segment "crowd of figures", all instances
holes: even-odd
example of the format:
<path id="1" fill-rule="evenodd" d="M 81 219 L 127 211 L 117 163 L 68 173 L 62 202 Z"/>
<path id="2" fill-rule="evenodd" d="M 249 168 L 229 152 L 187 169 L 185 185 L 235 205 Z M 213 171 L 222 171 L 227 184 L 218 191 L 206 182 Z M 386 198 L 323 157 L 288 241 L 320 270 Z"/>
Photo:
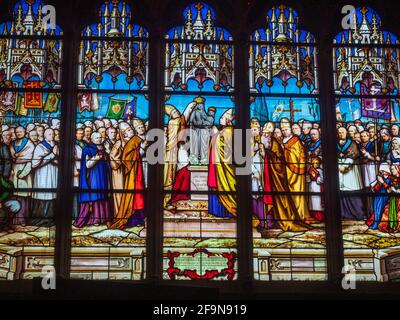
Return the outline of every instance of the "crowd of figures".
<path id="1" fill-rule="evenodd" d="M 95 120 L 76 124 L 74 172 L 74 186 L 78 189 L 75 198 L 74 225 L 79 228 L 89 225 L 109 224 L 110 228 L 121 228 L 131 225 L 144 225 L 144 198 L 140 191 L 144 191 L 146 164 L 141 161 L 147 144 L 145 140 L 145 125 L 140 119 L 133 119 L 126 122 L 100 118 Z M 17 225 L 26 225 L 48 227 L 54 225 L 55 203 L 58 182 L 59 130 L 60 120 L 53 119 L 47 123 L 31 123 L 24 126 L 2 126 L 0 153 L 0 228 L 11 231 Z M 120 193 L 110 193 L 111 190 L 120 190 Z M 134 190 L 139 192 L 130 193 L 124 191 Z"/>
<path id="2" fill-rule="evenodd" d="M 252 135 L 251 149 L 253 161 L 252 176 L 253 202 L 253 213 L 260 232 L 266 229 L 279 227 L 283 230 L 299 231 L 310 228 L 308 221 L 324 221 L 324 200 L 317 193 L 323 192 L 324 185 L 322 162 L 320 133 L 319 124 L 303 121 L 292 124 L 285 118 L 278 124 L 268 122 L 261 126 L 258 119 L 253 118 L 251 123 Z M 342 218 L 346 220 L 365 221 L 370 229 L 391 233 L 400 231 L 400 198 L 397 197 L 400 192 L 400 126 L 396 124 L 391 125 L 357 121 L 337 124 L 338 154 L 340 191 L 347 193 L 340 197 L 340 207 Z M 299 195 L 304 192 L 313 193 L 308 196 Z"/>
<path id="3" fill-rule="evenodd" d="M 106 224 L 110 228 L 125 228 L 145 225 L 145 208 L 144 191 L 146 187 L 148 166 L 146 158 L 149 144 L 147 137 L 147 126 L 141 119 L 117 120 L 104 118 L 77 124 L 76 130 L 74 186 L 79 190 L 77 194 L 74 226 L 80 228 L 90 225 Z M 219 157 L 231 143 L 230 140 L 233 135 L 232 122 L 234 117 L 232 109 L 226 110 L 219 119 L 219 127 L 225 134 L 223 139 L 216 127 L 212 128 L 216 108 L 210 107 L 207 113 L 204 108 L 205 98 L 197 97 L 186 106 L 185 111 L 181 112 L 173 105 L 166 105 L 165 110 L 167 121 L 164 131 L 164 188 L 172 194 L 167 205 L 175 211 L 177 203 L 181 200 L 189 200 L 190 184 L 190 173 L 188 169 L 189 165 L 208 165 L 211 172 L 208 179 L 210 191 L 235 191 L 234 165 L 229 161 L 215 164 L 208 163 L 208 157 Z M 209 212 L 220 217 L 232 217 L 236 215 L 236 199 L 233 194 L 223 193 L 209 196 Z M 195 130 L 186 139 L 184 137 L 184 130 L 191 127 Z M 209 135 L 213 132 L 213 138 Z"/>
<path id="4" fill-rule="evenodd" d="M 91 120 L 82 119 L 76 126 L 74 148 L 74 172 L 73 176 L 74 196 L 73 225 L 78 228 L 94 225 L 106 225 L 112 229 L 145 225 L 145 207 L 144 192 L 147 182 L 147 167 L 146 154 L 148 146 L 146 125 L 143 120 L 135 117 L 118 120 L 99 117 Z M 59 137 L 59 121 L 54 119 L 49 123 L 37 123 L 14 127 L 2 126 L 2 143 L 0 149 L 0 182 L 2 187 L 1 202 L 1 226 L 10 230 L 16 225 L 50 226 L 54 224 L 55 203 L 58 177 Z M 219 130 L 214 126 L 214 138 L 210 136 L 215 114 L 215 108 L 210 107 L 206 115 L 204 108 L 204 98 L 198 97 L 187 106 L 185 111 L 181 113 L 177 108 L 171 105 L 166 106 L 166 114 L 168 121 L 164 130 L 165 163 L 164 170 L 164 188 L 174 193 L 168 204 L 174 208 L 177 201 L 187 199 L 190 187 L 188 166 L 192 164 L 213 166 L 208 164 L 208 157 L 218 157 L 232 143 L 226 140 L 232 137 L 233 109 L 227 109 L 219 119 L 219 127 L 227 133 L 224 138 L 219 136 Z M 231 161 L 215 164 L 209 177 L 210 191 L 235 191 L 234 167 Z M 212 214 L 222 217 L 233 217 L 236 213 L 236 197 L 232 194 L 210 195 L 209 206 Z M 190 147 L 184 148 L 181 138 L 182 131 L 194 124 L 194 133 L 188 139 Z M 209 148 L 210 144 L 215 144 L 214 148 Z"/>
<path id="5" fill-rule="evenodd" d="M 147 147 L 146 132 L 146 124 L 138 118 L 127 120 L 120 120 L 99 118 L 94 121 L 87 120 L 83 123 L 78 123 L 76 127 L 74 180 L 74 187 L 79 190 L 74 202 L 76 205 L 75 209 L 74 226 L 78 228 L 93 225 L 103 225 L 107 224 L 110 229 L 118 228 L 122 229 L 135 226 L 145 226 L 145 215 L 144 192 L 147 176 L 147 164 L 145 157 Z"/>
<path id="6" fill-rule="evenodd" d="M 75 199 L 74 204 L 74 226 L 80 228 L 91 225 L 107 224 L 109 228 L 122 228 L 145 225 L 145 209 L 144 192 L 147 182 L 147 169 L 146 152 L 148 147 L 146 124 L 139 118 L 124 120 L 100 118 L 84 121 L 76 125 L 74 172 Z M 285 118 L 278 123 L 268 122 L 262 124 L 258 119 L 252 118 L 251 125 L 252 184 L 254 224 L 262 234 L 266 229 L 277 228 L 287 231 L 302 231 L 311 229 L 312 223 L 324 221 L 324 203 L 322 195 L 324 184 L 319 124 L 303 120 L 294 123 Z M 337 124 L 340 190 L 348 192 L 339 199 L 343 219 L 365 221 L 371 229 L 378 229 L 385 232 L 396 232 L 400 230 L 400 198 L 395 197 L 400 191 L 400 126 L 356 121 Z M 215 126 L 215 108 L 211 106 L 207 112 L 204 107 L 205 99 L 197 98 L 182 112 L 170 104 L 166 108 L 165 146 L 164 189 L 171 194 L 165 204 L 167 210 L 175 212 L 178 201 L 190 199 L 190 166 L 208 166 L 208 210 L 211 215 L 224 218 L 233 218 L 237 215 L 235 170 L 232 161 L 215 162 L 215 158 L 223 158 L 232 143 L 234 114 L 232 109 L 225 110 Z M 58 177 L 59 137 L 59 120 L 53 119 L 46 122 L 1 127 L 0 164 L 0 225 L 2 229 L 18 225 L 50 226 L 54 224 L 55 201 Z M 181 131 L 191 126 L 195 129 L 185 141 L 181 141 Z M 363 196 L 361 192 L 373 192 L 373 197 Z M 199 126 L 193 126 L 193 120 L 199 122 Z"/>
<path id="7" fill-rule="evenodd" d="M 299 232 L 311 229 L 311 223 L 324 221 L 324 207 L 323 198 L 317 194 L 323 191 L 323 177 L 320 132 L 319 124 L 304 120 L 292 124 L 286 117 L 278 123 L 266 122 L 262 127 L 258 119 L 254 118 L 251 121 L 251 132 L 252 180 L 254 224 L 261 233 L 268 229 L 279 228 L 285 231 Z M 307 197 L 307 192 L 313 193 Z"/>
<path id="8" fill-rule="evenodd" d="M 205 107 L 206 99 L 202 97 L 198 97 L 188 103 L 184 110 L 180 112 L 174 105 L 165 105 L 165 112 L 168 117 L 168 121 L 165 130 L 165 154 L 164 177 L 164 190 L 168 190 L 171 195 L 166 197 L 165 209 L 175 214 L 180 201 L 190 201 L 191 179 L 191 173 L 188 167 L 197 168 L 202 167 L 207 169 L 208 174 L 206 191 L 208 200 L 207 210 L 210 215 L 220 218 L 235 218 L 237 214 L 236 186 L 235 169 L 232 158 L 234 121 L 235 116 L 233 108 L 221 108 L 219 116 L 216 107 Z"/>
<path id="9" fill-rule="evenodd" d="M 54 224 L 54 213 L 58 174 L 59 140 L 59 130 L 60 120 L 52 119 L 47 122 L 40 122 L 30 123 L 25 126 L 14 125 L 16 126 L 1 125 L 0 164 L 0 228 L 11 230 L 14 225 L 50 226 Z"/>
<path id="10" fill-rule="evenodd" d="M 146 154 L 148 143 L 145 123 L 139 118 L 120 120 L 100 118 L 84 121 L 76 124 L 74 155 L 74 182 L 75 191 L 73 225 L 78 228 L 93 225 L 106 225 L 110 228 L 126 228 L 145 224 L 145 209 L 144 192 L 147 182 L 147 167 Z M 310 221 L 323 220 L 323 201 L 320 195 L 304 196 L 289 193 L 322 192 L 323 176 L 321 164 L 321 144 L 318 124 L 304 121 L 292 125 L 284 118 L 277 127 L 269 121 L 262 127 L 257 119 L 253 119 L 252 124 L 253 192 L 282 192 L 284 195 L 255 195 L 253 205 L 260 229 L 275 227 L 291 231 L 308 230 Z M 237 213 L 235 168 L 232 159 L 225 159 L 232 149 L 234 109 L 225 109 L 216 121 L 216 107 L 210 107 L 205 111 L 205 98 L 197 97 L 181 113 L 175 106 L 167 105 L 165 109 L 167 120 L 164 132 L 165 142 L 164 188 L 170 195 L 165 204 L 167 210 L 174 212 L 180 200 L 190 200 L 190 166 L 208 166 L 208 213 L 214 216 L 224 218 L 235 218 Z M 2 225 L 30 225 L 49 226 L 53 224 L 56 193 L 36 189 L 57 189 L 59 146 L 59 122 L 53 119 L 50 123 L 37 123 L 13 127 L 3 126 L 1 152 L 1 180 L 3 191 L 16 189 L 5 193 L 2 199 Z M 181 133 L 188 128 L 193 129 L 185 141 Z"/>
<path id="11" fill-rule="evenodd" d="M 339 176 L 340 190 L 349 193 L 342 197 L 340 202 L 343 219 L 365 220 L 370 229 L 391 233 L 400 231 L 400 198 L 395 197 L 400 193 L 400 126 L 396 124 L 379 124 L 375 122 L 362 122 L 358 120 L 348 123 L 337 123 L 339 166 Z M 371 197 L 360 195 L 364 191 L 368 193 L 373 193 Z"/>

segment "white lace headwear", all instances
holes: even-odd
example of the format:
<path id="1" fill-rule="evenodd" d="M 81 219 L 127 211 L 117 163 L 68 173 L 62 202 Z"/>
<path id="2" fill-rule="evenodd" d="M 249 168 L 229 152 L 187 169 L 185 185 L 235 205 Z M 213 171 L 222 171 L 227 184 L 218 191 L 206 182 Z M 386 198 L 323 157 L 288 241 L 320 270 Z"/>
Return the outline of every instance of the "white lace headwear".
<path id="1" fill-rule="evenodd" d="M 390 165 L 387 163 L 381 163 L 379 167 L 379 172 L 386 172 L 390 173 Z"/>

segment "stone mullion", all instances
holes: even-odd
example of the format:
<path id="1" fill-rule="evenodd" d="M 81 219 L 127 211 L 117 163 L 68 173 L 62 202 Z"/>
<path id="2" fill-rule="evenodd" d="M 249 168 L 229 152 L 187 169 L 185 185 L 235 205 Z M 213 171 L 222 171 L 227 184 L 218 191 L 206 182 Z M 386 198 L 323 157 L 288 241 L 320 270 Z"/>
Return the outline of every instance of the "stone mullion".
<path id="1" fill-rule="evenodd" d="M 317 43 L 318 55 L 319 74 L 320 88 L 320 105 L 321 109 L 322 145 L 324 171 L 325 209 L 326 244 L 328 279 L 333 284 L 339 284 L 341 281 L 341 271 L 343 264 L 343 247 L 341 223 L 341 217 L 339 203 L 338 160 L 336 150 L 337 139 L 336 138 L 336 113 L 333 83 L 332 45 L 331 39 L 325 35 L 329 34 L 329 30 L 322 28 L 317 38 L 321 40 Z M 330 14 L 325 10 L 321 10 L 320 15 Z M 329 17 L 326 17 L 326 21 L 329 21 Z"/>
<path id="2" fill-rule="evenodd" d="M 79 39 L 80 35 L 78 28 L 79 24 L 75 15 L 68 10 L 65 14 L 72 20 L 71 23 L 65 25 L 63 44 L 62 83 L 62 98 L 61 121 L 60 134 L 61 138 L 60 147 L 59 170 L 58 181 L 59 181 L 58 194 L 56 206 L 56 223 L 55 264 L 57 275 L 63 278 L 68 278 L 70 270 L 71 250 L 72 214 L 74 197 L 73 190 L 73 164 L 75 129 L 76 110 L 77 100 L 77 73 L 78 57 L 80 41 Z"/>
<path id="3" fill-rule="evenodd" d="M 146 205 L 147 209 L 147 279 L 151 281 L 157 281 L 162 279 L 162 271 L 163 247 L 162 243 L 163 235 L 163 184 L 162 180 L 163 174 L 163 164 L 156 164 L 154 165 L 149 165 L 149 180 L 147 193 L 146 197 L 147 201 Z M 149 53 L 149 102 L 150 108 L 149 113 L 150 125 L 149 129 L 162 129 L 163 125 L 163 101 L 162 97 L 163 71 L 163 65 L 164 53 L 162 33 L 155 25 L 155 30 L 150 30 Z"/>
<path id="4" fill-rule="evenodd" d="M 238 278 L 242 286 L 242 290 L 246 291 L 250 289 L 251 284 L 253 277 L 252 231 L 252 221 L 250 175 L 237 175 L 237 182 L 238 205 L 237 230 L 238 256 Z M 243 31 L 244 26 L 240 25 L 237 30 L 240 30 L 234 39 L 234 68 L 235 90 L 236 120 L 236 129 L 242 130 L 242 141 L 235 141 L 234 144 L 242 143 L 242 151 L 246 150 L 246 145 L 250 142 L 245 139 L 245 131 L 249 126 L 250 121 L 249 106 L 250 99 L 249 90 L 248 65 L 249 49 L 248 35 Z M 240 21 L 244 21 L 243 17 Z"/>

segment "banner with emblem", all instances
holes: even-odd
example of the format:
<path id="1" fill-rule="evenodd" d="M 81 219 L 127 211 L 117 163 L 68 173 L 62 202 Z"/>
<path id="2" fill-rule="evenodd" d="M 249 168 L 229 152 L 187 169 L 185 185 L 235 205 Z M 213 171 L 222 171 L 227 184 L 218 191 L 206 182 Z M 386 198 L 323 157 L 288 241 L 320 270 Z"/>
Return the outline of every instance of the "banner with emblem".
<path id="1" fill-rule="evenodd" d="M 87 111 L 91 111 L 92 97 L 90 93 L 86 92 L 82 93 L 79 93 L 78 96 L 78 104 L 79 112 L 81 113 L 86 110 Z"/>
<path id="2" fill-rule="evenodd" d="M 35 92 L 31 91 L 33 92 L 25 92 L 24 96 L 25 100 L 25 108 L 30 109 L 42 109 L 43 107 L 43 97 L 42 92 Z M 32 81 L 25 83 L 22 88 L 31 89 L 40 89 L 41 87 L 40 82 L 38 81 Z"/>
<path id="3" fill-rule="evenodd" d="M 126 108 L 124 112 L 124 113 L 123 117 L 130 120 L 134 118 L 136 115 L 137 97 L 133 97 L 133 98 L 128 104 L 127 102 Z"/>
<path id="4" fill-rule="evenodd" d="M 18 116 L 27 116 L 28 112 L 28 109 L 25 108 L 25 98 L 22 96 L 18 94 L 17 97 L 17 103 L 15 113 Z"/>
<path id="5" fill-rule="evenodd" d="M 386 98 L 382 97 L 382 84 L 372 81 L 368 75 L 361 84 L 361 95 L 367 95 L 376 96 L 378 97 L 362 98 L 361 101 L 361 112 L 363 117 L 379 119 L 390 120 L 391 118 L 391 109 L 390 100 Z"/>
<path id="6" fill-rule="evenodd" d="M 126 108 L 127 102 L 126 100 L 122 100 L 118 99 L 110 98 L 109 103 L 108 110 L 106 116 L 106 118 L 111 119 L 115 119 L 117 120 L 121 118 L 124 114 Z"/>
<path id="7" fill-rule="evenodd" d="M 43 112 L 54 113 L 58 111 L 59 104 L 61 99 L 60 94 L 54 93 L 49 93 L 46 98 L 46 99 Z"/>
<path id="8" fill-rule="evenodd" d="M 368 98 L 363 98 L 362 101 L 362 116 L 365 117 L 379 119 L 390 120 L 391 118 L 391 108 L 390 101 L 389 99 L 381 98 L 372 98 L 374 99 Z"/>
<path id="9" fill-rule="evenodd" d="M 0 111 L 5 112 L 10 111 L 15 112 L 17 104 L 17 92 L 9 91 L 0 91 Z M 16 83 L 11 83 L 8 87 L 16 88 L 18 84 Z"/>

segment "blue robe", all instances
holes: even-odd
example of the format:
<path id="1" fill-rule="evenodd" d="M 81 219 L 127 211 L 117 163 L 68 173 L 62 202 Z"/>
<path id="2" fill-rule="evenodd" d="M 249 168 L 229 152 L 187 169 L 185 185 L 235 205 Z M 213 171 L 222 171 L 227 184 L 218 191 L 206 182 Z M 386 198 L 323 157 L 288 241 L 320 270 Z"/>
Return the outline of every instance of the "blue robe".
<path id="1" fill-rule="evenodd" d="M 380 149 L 382 157 L 386 157 L 389 152 L 390 152 L 390 148 L 391 142 L 389 141 L 383 141 L 385 142 L 381 142 L 380 147 Z"/>
<path id="2" fill-rule="evenodd" d="M 368 227 L 373 230 L 377 230 L 379 225 L 380 224 L 383 212 L 389 198 L 387 191 L 383 186 L 380 186 L 380 188 L 379 192 L 380 196 L 378 196 L 374 197 L 373 202 L 373 223 Z M 385 184 L 390 185 L 391 181 L 390 177 L 386 179 L 384 179 Z"/>
<path id="3" fill-rule="evenodd" d="M 226 209 L 221 203 L 218 198 L 218 195 L 214 194 L 210 194 L 209 196 L 208 205 L 208 209 L 209 213 L 217 217 L 224 218 L 234 218 L 234 216 L 226 210 Z"/>
<path id="4" fill-rule="evenodd" d="M 13 142 L 13 146 L 15 151 L 17 152 L 15 153 L 19 153 L 22 149 L 23 150 L 27 144 L 29 140 L 28 138 L 24 137 L 22 140 L 20 146 L 16 145 L 16 141 Z"/>
<path id="5" fill-rule="evenodd" d="M 363 146 L 364 148 L 368 153 L 373 154 L 375 153 L 374 146 L 374 144 L 370 141 L 366 144 L 364 145 L 366 146 L 361 145 L 360 143 L 359 148 L 360 150 Z"/>
<path id="6" fill-rule="evenodd" d="M 316 141 L 315 143 L 311 141 L 308 142 L 307 147 L 310 152 L 313 152 L 318 149 L 321 145 L 321 140 Z"/>
<path id="7" fill-rule="evenodd" d="M 387 156 L 387 160 L 391 162 L 392 164 L 399 163 L 400 163 L 400 158 L 394 157 L 392 152 L 390 151 Z"/>
<path id="8" fill-rule="evenodd" d="M 82 151 L 81 167 L 79 181 L 79 188 L 83 191 L 78 194 L 78 203 L 83 203 L 109 199 L 107 194 L 111 187 L 110 179 L 111 177 L 111 168 L 109 162 L 104 159 L 99 160 L 94 167 L 88 169 L 86 166 L 86 157 L 88 156 L 91 158 L 97 154 L 99 150 L 96 145 L 92 144 L 88 144 Z M 96 192 L 86 192 L 84 191 L 96 190 Z M 105 192 L 98 191 L 103 189 Z"/>

